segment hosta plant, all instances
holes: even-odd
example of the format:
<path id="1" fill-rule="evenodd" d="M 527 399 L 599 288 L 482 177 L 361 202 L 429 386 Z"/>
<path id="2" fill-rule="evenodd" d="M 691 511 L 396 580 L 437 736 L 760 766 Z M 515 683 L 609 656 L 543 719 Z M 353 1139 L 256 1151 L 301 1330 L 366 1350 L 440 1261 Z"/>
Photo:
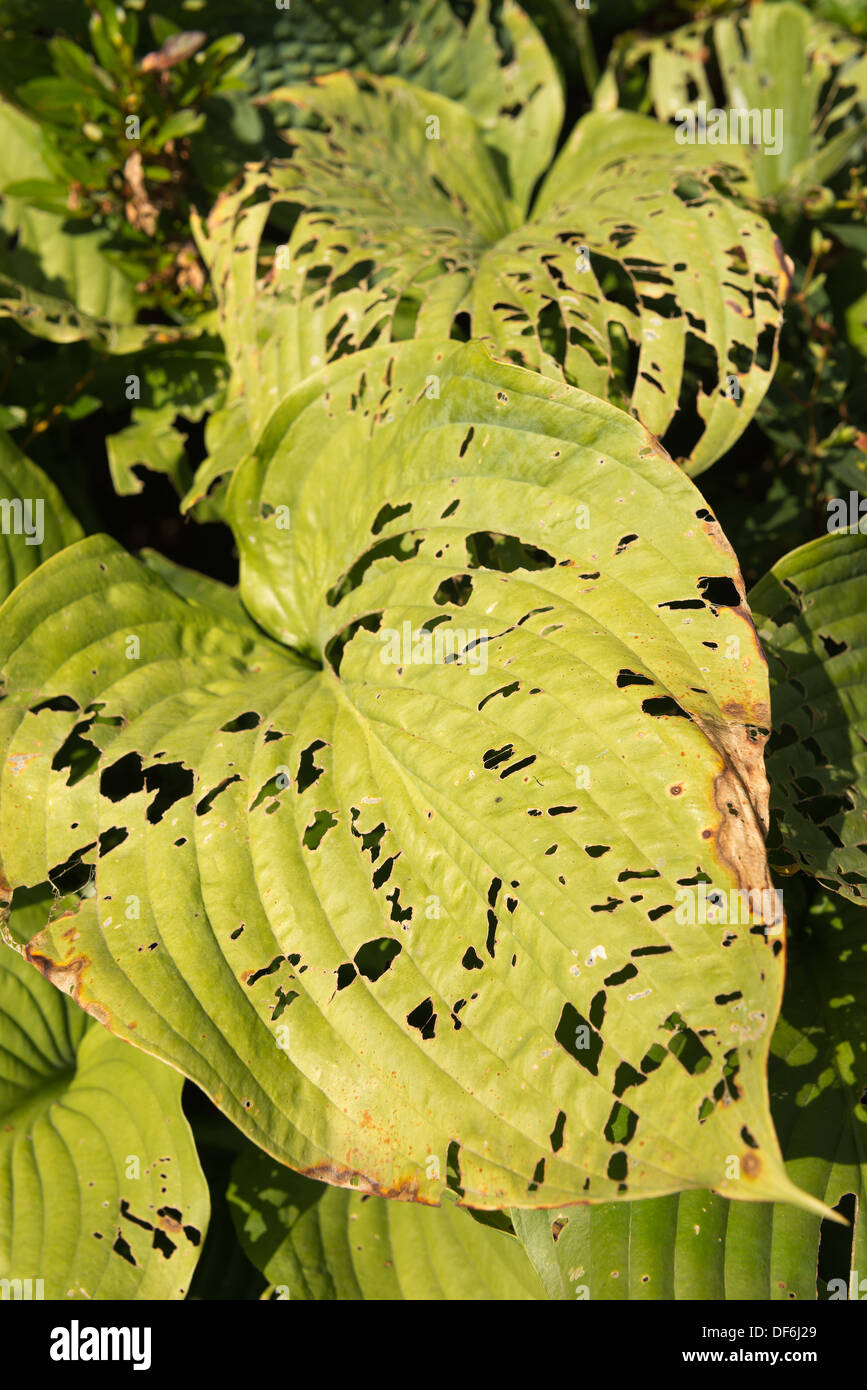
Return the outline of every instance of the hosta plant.
<path id="1" fill-rule="evenodd" d="M 601 15 L 547 0 L 398 0 L 374 13 L 359 0 L 310 0 L 246 18 L 242 43 L 229 0 L 71 3 L 48 43 L 40 0 L 9 0 L 0 17 L 0 427 L 0 629 L 0 1293 L 66 1299 L 480 1300 L 784 1300 L 858 1297 L 867 1255 L 865 960 L 864 640 L 867 550 L 858 495 L 867 425 L 861 417 L 864 67 L 861 43 L 792 4 L 618 3 Z M 670 120 L 701 100 L 782 110 L 784 150 L 682 142 Z M 143 114 L 141 168 L 116 123 L 130 104 Z M 607 52 L 612 33 L 641 21 L 648 32 Z M 57 139 L 87 123 L 88 147 Z"/>
<path id="2" fill-rule="evenodd" d="M 241 186 L 220 198 L 198 240 L 213 280 L 235 383 L 208 461 L 189 503 L 229 470 L 280 399 L 310 368 L 378 341 L 471 336 L 489 342 L 497 354 L 630 408 L 694 474 L 706 468 L 736 441 L 756 411 L 771 378 L 790 268 L 766 221 L 734 201 L 732 189 L 752 188 L 748 171 L 715 162 L 704 149 L 683 150 L 661 123 L 630 113 L 589 114 L 577 124 L 550 169 L 540 162 L 522 191 L 505 185 L 478 124 L 464 107 L 403 81 L 339 73 L 308 86 L 271 94 L 301 108 L 307 125 L 291 133 L 292 158 L 249 171 Z M 270 247 L 264 264 L 262 239 L 269 221 L 302 205 L 286 242 Z"/>
<path id="3" fill-rule="evenodd" d="M 816 1208 L 786 1177 L 768 1110 L 765 1065 L 782 986 L 783 922 L 751 902 L 742 930 L 682 920 L 682 887 L 760 895 L 771 887 L 763 843 L 768 794 L 761 755 L 770 720 L 766 666 L 748 615 L 736 560 L 700 495 L 639 424 L 617 408 L 525 369 L 496 364 L 476 345 L 411 343 L 345 358 L 288 396 L 231 485 L 226 506 L 242 556 L 241 601 L 213 584 L 129 557 L 109 538 L 92 537 L 59 553 L 11 595 L 3 611 L 1 736 L 6 749 L 0 829 L 4 878 L 16 890 L 94 888 L 22 945 L 27 958 L 115 1032 L 185 1071 L 263 1148 L 301 1172 L 381 1193 L 437 1203 L 448 1186 L 477 1208 L 650 1196 L 698 1185 L 749 1200 L 787 1199 Z"/>
<path id="4" fill-rule="evenodd" d="M 767 207 L 791 218 L 804 204 L 821 197 L 825 186 L 851 156 L 860 154 L 867 129 L 867 49 L 862 41 L 793 3 L 753 5 L 735 14 L 707 18 L 667 34 L 616 46 L 606 73 L 595 94 L 595 106 L 604 111 L 619 103 L 652 111 L 665 122 L 702 107 L 712 123 L 716 110 L 745 109 L 771 115 L 770 139 L 752 143 L 721 142 L 726 154 L 753 170 L 759 195 Z M 721 131 L 708 129 L 708 139 L 715 141 Z"/>

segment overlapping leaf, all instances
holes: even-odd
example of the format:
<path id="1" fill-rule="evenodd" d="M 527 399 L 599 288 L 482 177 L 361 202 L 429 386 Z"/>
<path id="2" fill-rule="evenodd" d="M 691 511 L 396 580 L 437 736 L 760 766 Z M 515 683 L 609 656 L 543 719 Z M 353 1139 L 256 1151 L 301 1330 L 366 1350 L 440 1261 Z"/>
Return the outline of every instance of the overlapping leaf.
<path id="1" fill-rule="evenodd" d="M 862 904 L 867 902 L 867 697 L 867 635 L 863 618 L 867 609 L 867 537 L 846 530 L 815 540 L 785 556 L 752 590 L 750 599 L 771 669 L 774 736 L 768 750 L 774 827 L 771 853 L 775 868 L 782 873 L 803 869 L 825 886 Z"/>
<path id="2" fill-rule="evenodd" d="M 295 0 L 291 11 L 245 15 L 244 30 L 253 53 L 247 79 L 250 90 L 261 95 L 287 85 L 347 68 L 403 78 L 461 104 L 477 119 L 489 148 L 497 152 L 516 197 L 525 203 L 538 174 L 552 156 L 563 116 L 563 95 L 553 59 L 531 20 L 513 0 L 497 3 L 494 17 L 490 0 L 473 0 L 460 19 L 447 0 L 402 0 L 372 9 L 367 0 Z M 208 0 L 197 22 L 232 28 L 237 24 L 237 7 L 231 2 Z M 175 15 L 181 24 L 190 21 L 178 7 Z"/>
<path id="3" fill-rule="evenodd" d="M 0 1278 L 11 1281 L 9 1296 L 54 1299 L 177 1299 L 186 1295 L 208 1221 L 208 1192 L 180 1101 L 182 1078 L 170 1068 L 120 1041 L 74 1005 L 10 949 L 0 943 Z"/>
<path id="4" fill-rule="evenodd" d="M 266 1276 L 277 1297 L 293 1300 L 358 1301 L 422 1300 L 427 1301 L 529 1300 L 545 1298 L 543 1286 L 514 1236 L 477 1222 L 447 1199 L 439 1209 L 367 1196 L 300 1177 L 260 1152 L 248 1151 L 236 1161 L 228 1194 L 239 1239 L 249 1258 Z"/>
<path id="5" fill-rule="evenodd" d="M 16 247 L 3 256 L 2 305 L 4 313 L 14 313 L 31 332 L 63 341 L 90 336 L 89 326 L 100 320 L 108 328 L 131 328 L 134 318 L 134 289 L 131 279 L 107 258 L 102 248 L 104 234 L 78 227 L 76 235 L 67 235 L 64 216 L 31 208 L 18 197 L 3 197 L 3 227 L 7 234 L 15 234 Z M 37 121 L 0 99 L 0 191 L 27 178 L 50 178 Z M 73 332 L 76 318 L 79 322 L 79 331 Z"/>
<path id="6" fill-rule="evenodd" d="M 633 418 L 542 375 L 494 363 L 478 346 L 416 342 L 344 359 L 289 397 L 232 483 L 227 505 L 242 557 L 242 598 L 257 626 L 197 597 L 193 603 L 106 538 L 93 538 L 55 558 L 10 597 L 0 615 L 5 698 L 0 708 L 4 764 L 0 834 L 3 870 L 11 885 L 95 883 L 65 933 L 52 923 L 26 947 L 31 959 L 107 1017 L 112 1029 L 187 1072 L 259 1146 L 308 1175 L 368 1191 L 435 1203 L 448 1185 L 478 1208 L 631 1198 L 708 1185 L 735 1197 L 815 1203 L 785 1179 L 767 1107 L 764 1066 L 783 981 L 780 925 L 763 908 L 691 925 L 679 908 L 706 881 L 724 893 L 770 888 L 761 831 L 768 793 L 761 759 L 769 690 L 733 554 L 698 493 Z"/>
<path id="7" fill-rule="evenodd" d="M 618 87 L 629 82 L 631 100 L 635 100 L 637 75 L 644 72 L 647 95 L 656 116 L 665 121 L 703 101 L 706 111 L 729 110 L 767 112 L 771 122 L 756 144 L 728 144 L 726 152 L 751 164 L 760 195 L 784 206 L 800 204 L 809 191 L 826 182 L 861 146 L 867 129 L 867 50 L 862 42 L 834 26 L 815 19 L 804 7 L 791 3 L 752 5 L 742 14 L 701 21 L 654 39 L 634 39 L 616 49 L 595 101 L 604 110 L 617 100 Z M 718 72 L 719 88 L 711 75 Z"/>
<path id="8" fill-rule="evenodd" d="M 867 988 L 867 945 L 858 908 L 820 896 L 793 942 L 782 1015 L 774 1033 L 770 1069 L 772 1110 L 792 1180 L 833 1208 L 850 1194 L 855 1219 L 849 1259 L 831 1263 L 818 1275 L 820 1220 L 816 1215 L 779 1204 L 736 1204 L 708 1192 L 693 1192 L 636 1203 L 517 1214 L 523 1239 L 556 1297 L 591 1299 L 779 1300 L 862 1297 L 867 1289 L 867 1227 L 864 1217 L 867 1189 L 867 1114 L 862 1097 L 867 1078 L 867 1036 L 858 1003 Z"/>
<path id="9" fill-rule="evenodd" d="M 199 240 L 220 304 L 224 338 L 237 376 L 234 390 L 254 436 L 285 391 L 326 360 L 388 338 L 471 336 L 487 340 L 497 354 L 630 408 L 657 436 L 676 426 L 666 443 L 694 474 L 707 467 L 737 439 L 758 406 L 770 381 L 788 269 L 766 222 L 721 193 L 706 151 L 676 146 L 672 130 L 632 113 L 592 114 L 580 122 L 545 179 L 529 217 L 509 198 L 475 121 L 463 107 L 403 82 L 342 73 L 282 94 L 322 128 L 293 131 L 293 159 L 249 172 L 243 186 L 220 198 Z M 287 242 L 276 248 L 263 279 L 260 244 L 269 216 L 299 203 L 305 208 Z M 210 466 L 208 480 L 226 466 L 222 458 Z M 731 172 L 735 184 L 744 184 L 746 174 Z"/>

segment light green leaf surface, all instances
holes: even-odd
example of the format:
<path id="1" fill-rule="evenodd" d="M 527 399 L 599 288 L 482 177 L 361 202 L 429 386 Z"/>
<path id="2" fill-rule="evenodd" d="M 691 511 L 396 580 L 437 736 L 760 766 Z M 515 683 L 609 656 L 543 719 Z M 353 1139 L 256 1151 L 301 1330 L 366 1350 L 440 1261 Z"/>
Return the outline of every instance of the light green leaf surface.
<path id="1" fill-rule="evenodd" d="M 42 470 L 23 454 L 4 431 L 0 431 L 0 600 L 50 555 L 79 539 L 83 532 L 55 485 Z"/>
<path id="2" fill-rule="evenodd" d="M 500 158 L 515 198 L 524 205 L 536 179 L 552 157 L 563 116 L 563 94 L 555 62 L 531 20 L 513 0 L 498 4 L 492 21 L 490 0 L 475 0 L 458 15 L 447 0 L 394 0 L 386 6 L 372 7 L 367 0 L 295 0 L 290 11 L 244 13 L 244 28 L 253 58 L 245 79 L 251 92 L 260 94 L 346 68 L 399 77 L 461 103 L 479 122 L 487 145 Z M 202 14 L 202 22 L 230 29 L 239 22 L 236 4 L 208 2 Z"/>
<path id="3" fill-rule="evenodd" d="M 695 23 L 653 39 L 636 39 L 616 52 L 608 73 L 619 82 L 629 81 L 634 99 L 637 71 L 645 73 L 647 93 L 654 113 L 664 122 L 703 101 L 708 113 L 724 109 L 731 137 L 730 109 L 768 112 L 768 128 L 757 142 L 712 147 L 751 165 L 760 196 L 796 207 L 810 190 L 827 182 L 849 157 L 857 155 L 867 131 L 867 49 L 862 42 L 832 25 L 814 19 L 807 9 L 792 3 L 751 4 L 743 13 Z M 722 86 L 718 91 L 709 74 L 718 69 Z M 603 100 L 608 101 L 612 84 L 605 84 Z"/>
<path id="4" fill-rule="evenodd" d="M 523 1247 L 530 1262 L 542 1281 L 548 1300 L 563 1301 L 571 1291 L 557 1256 L 551 1215 L 548 1210 L 513 1208 L 510 1215 L 515 1232 Z"/>
<path id="5" fill-rule="evenodd" d="M 774 828 L 771 853 L 775 869 L 782 874 L 801 870 L 813 875 L 825 887 L 864 905 L 867 901 L 867 649 L 864 616 L 867 611 L 867 536 L 837 530 L 796 550 L 781 559 L 751 592 L 750 601 L 770 667 L 774 732 L 768 754 Z"/>
<path id="6" fill-rule="evenodd" d="M 12 950 L 0 944 L 0 1279 L 42 1281 L 41 1294 L 45 1299 L 180 1299 L 186 1295 L 209 1219 L 208 1190 L 180 1102 L 182 1079 L 175 1071 L 116 1038 L 67 999 Z"/>
<path id="7" fill-rule="evenodd" d="M 288 398 L 231 486 L 227 507 L 241 555 L 241 598 L 258 627 L 191 603 L 107 538 L 92 538 L 53 560 L 0 609 L 2 790 L 0 856 L 11 886 L 93 879 L 96 896 L 81 901 L 74 942 L 49 924 L 27 949 L 107 1015 L 112 1029 L 187 1072 L 261 1148 L 310 1176 L 380 1194 L 436 1203 L 449 1186 L 479 1208 L 612 1200 L 710 1186 L 736 1197 L 814 1203 L 785 1179 L 766 1103 L 765 1062 L 782 986 L 781 928 L 754 903 L 735 930 L 710 921 L 691 926 L 678 909 L 701 879 L 726 892 L 770 889 L 762 837 L 767 791 L 761 758 L 769 695 L 735 558 L 697 491 L 632 417 L 564 384 L 494 362 L 475 345 L 410 343 L 344 360 Z M 750 1180 L 726 1178 L 734 1156 Z"/>
<path id="8" fill-rule="evenodd" d="M 464 108 L 404 82 L 342 73 L 281 94 L 324 128 L 292 131 L 293 159 L 262 170 L 251 166 L 242 187 L 219 198 L 206 227 L 196 226 L 200 250 L 211 272 L 234 377 L 232 397 L 243 402 L 252 438 L 287 390 L 328 360 L 388 338 L 470 336 L 486 340 L 498 356 L 580 386 L 633 411 L 660 438 L 674 424 L 665 444 L 695 474 L 710 465 L 740 436 L 765 394 L 775 362 L 780 312 L 790 271 L 767 223 L 710 185 L 714 155 L 676 145 L 672 131 L 634 113 L 592 113 L 578 125 L 545 179 L 528 221 L 508 196 L 478 126 Z M 300 203 L 306 209 L 265 267 L 261 240 L 269 215 Z M 740 187 L 748 176 L 732 168 L 728 177 Z"/>
<path id="9" fill-rule="evenodd" d="M 825 1279 L 817 1278 L 821 1221 L 816 1215 L 783 1204 L 730 1202 L 709 1192 L 692 1192 L 641 1202 L 569 1208 L 561 1212 L 522 1212 L 519 1232 L 537 1268 L 549 1269 L 554 1259 L 569 1298 L 597 1300 L 717 1300 L 783 1301 L 864 1295 L 857 1291 L 867 1263 L 867 1111 L 861 1098 L 867 1081 L 867 1033 L 859 1001 L 867 987 L 867 945 L 858 908 L 821 895 L 792 941 L 783 1010 L 773 1038 L 770 1073 L 772 1110 L 792 1181 L 832 1207 L 851 1193 L 856 1215 L 849 1260 L 825 1270 Z"/>
<path id="10" fill-rule="evenodd" d="M 439 1209 L 362 1194 L 302 1178 L 259 1152 L 248 1150 L 235 1163 L 228 1195 L 239 1240 L 249 1259 L 264 1273 L 278 1299 L 317 1301 L 516 1301 L 545 1299 L 544 1289 L 515 1237 L 475 1221 L 448 1197 Z"/>

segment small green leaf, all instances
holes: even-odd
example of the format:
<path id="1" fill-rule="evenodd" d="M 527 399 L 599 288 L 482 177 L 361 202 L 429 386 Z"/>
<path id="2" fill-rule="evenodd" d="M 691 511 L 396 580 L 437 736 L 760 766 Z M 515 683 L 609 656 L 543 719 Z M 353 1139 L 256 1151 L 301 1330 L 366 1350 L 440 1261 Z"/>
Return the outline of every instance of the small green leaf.
<path id="1" fill-rule="evenodd" d="M 169 141 L 183 138 L 203 129 L 205 122 L 205 115 L 190 109 L 183 109 L 174 112 L 163 122 L 153 138 L 153 143 L 156 148 L 162 149 Z"/>
<path id="2" fill-rule="evenodd" d="M 371 1196 L 300 1177 L 259 1151 L 249 1149 L 235 1161 L 228 1196 L 239 1240 L 250 1260 L 265 1274 L 277 1299 L 343 1301 L 423 1300 L 427 1301 L 544 1300 L 545 1291 L 515 1237 L 479 1223 L 457 1208 L 451 1195 L 437 1208 Z"/>
<path id="3" fill-rule="evenodd" d="M 774 732 L 768 750 L 774 830 L 770 851 L 775 870 L 784 874 L 800 870 L 813 875 L 824 887 L 867 905 L 867 848 L 865 830 L 867 811 L 867 650 L 864 615 L 867 610 L 867 535 L 849 532 L 851 498 L 829 502 L 828 525 L 844 526 L 785 555 L 751 591 L 750 601 L 770 667 Z M 859 524 L 858 497 L 855 493 L 854 527 Z"/>
<path id="4" fill-rule="evenodd" d="M 143 482 L 134 471 L 137 466 L 142 466 L 152 471 L 165 474 L 182 496 L 189 484 L 190 476 L 186 463 L 186 438 L 172 423 L 176 413 L 172 404 L 157 410 L 133 409 L 131 424 L 105 441 L 112 481 L 118 495 L 130 495 L 142 492 Z"/>
<path id="5" fill-rule="evenodd" d="M 210 1217 L 208 1190 L 181 1106 L 181 1076 L 163 1064 L 118 1040 L 69 1000 L 14 951 L 0 946 L 0 1278 L 34 1282 L 30 1296 L 51 1299 L 181 1299 L 186 1295 Z M 63 920 L 68 931 L 76 916 L 72 911 Z M 37 957 L 35 961 L 50 975 L 50 968 Z M 80 913 L 91 906 L 80 901 Z"/>

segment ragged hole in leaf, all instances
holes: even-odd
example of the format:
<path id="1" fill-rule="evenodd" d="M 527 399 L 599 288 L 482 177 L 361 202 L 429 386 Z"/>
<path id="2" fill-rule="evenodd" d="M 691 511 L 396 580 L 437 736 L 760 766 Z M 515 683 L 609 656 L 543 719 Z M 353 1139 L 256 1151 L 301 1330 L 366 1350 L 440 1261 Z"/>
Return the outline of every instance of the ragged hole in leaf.
<path id="1" fill-rule="evenodd" d="M 406 1017 L 406 1021 L 409 1027 L 418 1030 L 425 1041 L 435 1038 L 437 1017 L 434 1007 L 432 998 L 427 998 L 414 1008 Z"/>
<path id="2" fill-rule="evenodd" d="M 370 547 L 359 556 L 345 573 L 327 590 L 326 601 L 330 607 L 336 607 L 342 599 L 361 585 L 369 568 L 378 561 L 392 559 L 402 562 L 408 561 L 416 556 L 425 540 L 424 536 L 406 532 L 395 536 L 386 538 Z"/>
<path id="3" fill-rule="evenodd" d="M 313 785 L 324 772 L 324 768 L 315 765 L 315 754 L 321 748 L 327 746 L 324 740 L 316 739 L 301 752 L 295 781 L 297 794 L 303 794 L 309 787 Z"/>
<path id="4" fill-rule="evenodd" d="M 378 631 L 382 622 L 382 612 L 365 615 L 353 621 L 329 640 L 324 649 L 324 658 L 332 668 L 335 676 L 339 677 L 342 661 L 347 647 L 360 630 L 374 632 Z"/>
<path id="5" fill-rule="evenodd" d="M 664 1028 L 677 1030 L 668 1047 L 672 1054 L 690 1075 L 702 1074 L 710 1065 L 712 1060 L 710 1052 L 705 1048 L 697 1034 L 687 1026 L 679 1014 L 674 1013 L 660 1026 Z"/>
<path id="6" fill-rule="evenodd" d="M 527 1189 L 528 1192 L 534 1192 L 544 1183 L 545 1175 L 545 1158 L 543 1157 L 538 1161 L 534 1170 L 533 1177 Z"/>
<path id="7" fill-rule="evenodd" d="M 229 786 L 235 782 L 241 780 L 239 773 L 226 777 L 211 791 L 204 796 L 197 804 L 195 809 L 197 815 L 202 816 L 210 811 L 214 801 L 219 794 Z"/>
<path id="8" fill-rule="evenodd" d="M 638 1115 L 620 1101 L 616 1100 L 610 1113 L 604 1129 L 605 1138 L 611 1144 L 627 1145 L 633 1137 L 636 1131 L 638 1123 Z"/>
<path id="9" fill-rule="evenodd" d="M 461 1199 L 464 1195 L 464 1189 L 461 1184 L 460 1147 L 459 1141 L 453 1140 L 448 1144 L 446 1166 L 446 1184 L 448 1188 L 456 1193 Z"/>
<path id="10" fill-rule="evenodd" d="M 506 573 L 511 573 L 521 569 L 532 571 L 551 568 L 557 564 L 554 556 L 540 548 L 524 542 L 515 535 L 490 532 L 476 532 L 466 535 L 465 540 L 468 566 L 472 568 L 485 568 Z"/>
<path id="11" fill-rule="evenodd" d="M 101 833 L 99 839 L 98 857 L 102 858 L 127 839 L 129 832 L 126 828 L 114 826 Z"/>
<path id="12" fill-rule="evenodd" d="M 698 586 L 701 590 L 705 601 L 715 607 L 738 607 L 742 601 L 742 597 L 738 591 L 732 579 L 726 576 L 716 576 L 714 577 L 701 577 L 698 581 Z"/>
<path id="13" fill-rule="evenodd" d="M 670 696 L 651 697 L 643 701 L 641 705 L 642 711 L 649 714 L 653 717 L 682 717 L 688 719 L 692 717 Z"/>
<path id="14" fill-rule="evenodd" d="M 471 597 L 473 590 L 473 584 L 472 577 L 467 574 L 458 574 L 441 582 L 433 596 L 433 601 L 439 605 L 450 604 L 457 607 L 464 607 Z"/>
<path id="15" fill-rule="evenodd" d="M 618 688 L 624 688 L 633 685 L 653 685 L 654 683 L 652 679 L 624 668 L 619 671 L 616 680 L 616 684 Z"/>
<path id="16" fill-rule="evenodd" d="M 327 832 L 338 824 L 337 817 L 327 810 L 319 810 L 315 812 L 313 822 L 306 827 L 303 836 L 303 846 L 312 851 L 317 850 Z"/>
<path id="17" fill-rule="evenodd" d="M 380 509 L 371 527 L 372 534 L 377 535 L 392 521 L 412 510 L 412 503 L 408 502 L 397 506 L 386 503 Z"/>
<path id="18" fill-rule="evenodd" d="M 262 716 L 253 711 L 247 711 L 221 726 L 220 732 L 242 732 L 250 730 L 259 726 Z"/>
<path id="19" fill-rule="evenodd" d="M 549 1141 L 553 1152 L 557 1152 L 562 1148 L 563 1144 L 566 1119 L 566 1114 L 561 1109 L 558 1113 L 556 1122 L 549 1138 Z"/>
<path id="20" fill-rule="evenodd" d="M 555 1033 L 555 1039 L 574 1060 L 593 1075 L 598 1075 L 599 1059 L 603 1049 L 603 1040 L 594 1027 L 582 1017 L 571 1003 L 567 1002 L 564 1006 Z"/>

